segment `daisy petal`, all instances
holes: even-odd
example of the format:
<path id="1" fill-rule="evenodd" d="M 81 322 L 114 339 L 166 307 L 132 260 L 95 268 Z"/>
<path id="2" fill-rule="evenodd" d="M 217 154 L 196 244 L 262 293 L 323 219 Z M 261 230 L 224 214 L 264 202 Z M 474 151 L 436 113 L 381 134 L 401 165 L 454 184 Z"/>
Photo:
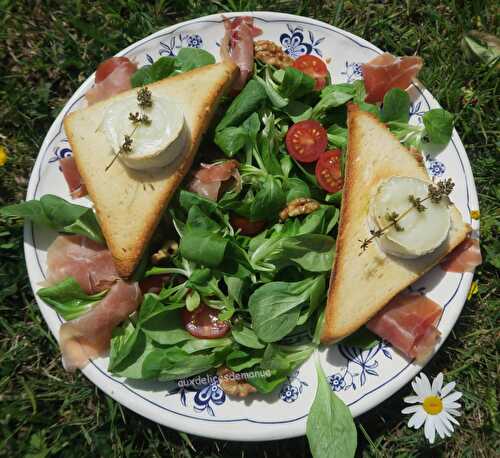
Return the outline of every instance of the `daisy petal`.
<path id="1" fill-rule="evenodd" d="M 405 408 L 401 411 L 401 413 L 406 414 L 414 413 L 422 406 L 417 405 L 413 405 Z"/>
<path id="2" fill-rule="evenodd" d="M 448 395 L 455 387 L 456 385 L 456 381 L 455 383 L 454 381 L 447 384 L 440 390 L 440 394 L 442 398 Z"/>
<path id="3" fill-rule="evenodd" d="M 424 399 L 423 398 L 425 395 L 425 391 L 424 391 L 420 381 L 420 378 L 417 376 L 412 383 L 412 387 L 414 391 L 420 399 Z"/>
<path id="4" fill-rule="evenodd" d="M 462 393 L 457 391 L 450 394 L 442 399 L 444 403 L 449 402 L 453 402 L 461 398 L 462 397 Z"/>
<path id="5" fill-rule="evenodd" d="M 443 401 L 443 406 L 444 404 L 445 409 L 449 411 L 449 409 L 457 409 L 461 408 L 461 404 L 457 403 L 458 402 L 453 402 Z"/>
<path id="6" fill-rule="evenodd" d="M 445 411 L 447 420 L 448 420 L 452 423 L 459 425 L 459 423 L 449 412 Z M 453 431 L 453 426 L 452 429 Z"/>
<path id="7" fill-rule="evenodd" d="M 404 402 L 414 404 L 412 403 L 416 403 L 420 401 L 421 401 L 421 397 L 417 396 L 408 396 L 404 398 Z"/>
<path id="8" fill-rule="evenodd" d="M 434 422 L 435 428 L 437 432 L 441 439 L 444 439 L 445 435 L 445 427 L 441 420 L 440 416 L 436 416 L 434 419 Z"/>
<path id="9" fill-rule="evenodd" d="M 435 440 L 435 435 L 436 431 L 434 422 L 432 416 L 427 416 L 425 423 L 424 432 L 425 436 L 431 444 L 433 444 Z"/>
<path id="10" fill-rule="evenodd" d="M 429 394 L 427 393 L 431 392 L 431 385 L 429 380 L 425 373 L 421 372 L 421 387 L 423 388 L 424 394 Z"/>
<path id="11" fill-rule="evenodd" d="M 446 408 L 446 412 L 452 415 L 457 416 L 461 416 L 461 412 L 455 409 L 451 408 Z"/>
<path id="12" fill-rule="evenodd" d="M 444 414 L 440 415 L 440 418 L 447 431 L 448 431 L 450 435 L 454 430 L 454 428 L 452 424 L 448 418 L 448 415 L 445 411 Z"/>
<path id="13" fill-rule="evenodd" d="M 444 380 L 443 374 L 444 373 L 440 372 L 433 381 L 432 384 L 432 390 L 433 394 L 438 394 L 441 389 L 443 385 L 443 378 Z"/>
<path id="14" fill-rule="evenodd" d="M 408 427 L 418 429 L 420 428 L 426 419 L 427 416 L 423 408 L 420 408 L 410 419 L 408 423 Z"/>

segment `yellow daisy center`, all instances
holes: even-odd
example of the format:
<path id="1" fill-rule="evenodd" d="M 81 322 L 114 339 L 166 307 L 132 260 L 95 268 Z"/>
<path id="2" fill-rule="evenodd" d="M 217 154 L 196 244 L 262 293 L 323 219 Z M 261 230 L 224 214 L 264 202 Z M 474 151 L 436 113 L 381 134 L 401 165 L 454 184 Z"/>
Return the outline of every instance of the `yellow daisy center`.
<path id="1" fill-rule="evenodd" d="M 7 152 L 6 148 L 0 145 L 0 167 L 4 165 L 7 161 Z"/>
<path id="2" fill-rule="evenodd" d="M 423 407 L 426 412 L 431 415 L 436 415 L 440 413 L 443 409 L 443 403 L 441 399 L 437 396 L 433 395 L 426 397 L 423 402 Z"/>

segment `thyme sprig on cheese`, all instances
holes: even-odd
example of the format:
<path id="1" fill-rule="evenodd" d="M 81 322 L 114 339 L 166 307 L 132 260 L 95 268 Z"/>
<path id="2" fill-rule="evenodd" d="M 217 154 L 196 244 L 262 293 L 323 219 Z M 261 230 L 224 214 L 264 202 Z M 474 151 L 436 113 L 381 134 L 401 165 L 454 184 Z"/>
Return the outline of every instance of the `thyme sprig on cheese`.
<path id="1" fill-rule="evenodd" d="M 132 123 L 134 127 L 130 134 L 124 136 L 124 140 L 120 147 L 109 164 L 105 167 L 106 172 L 114 163 L 120 154 L 127 154 L 132 152 L 133 136 L 139 126 L 142 125 L 149 126 L 152 121 L 144 112 L 136 112 L 134 113 L 130 112 L 128 118 Z M 142 110 L 152 107 L 152 94 L 147 87 L 142 87 L 137 93 L 137 104 Z"/>
<path id="2" fill-rule="evenodd" d="M 440 181 L 434 184 L 429 184 L 426 197 L 422 198 L 411 195 L 408 196 L 408 200 L 411 205 L 404 211 L 400 213 L 393 211 L 388 212 L 385 217 L 389 223 L 381 228 L 370 230 L 371 236 L 363 240 L 359 240 L 361 247 L 360 255 L 365 251 L 374 239 L 382 237 L 389 229 L 393 228 L 397 231 L 404 231 L 404 227 L 399 224 L 402 219 L 413 210 L 415 210 L 420 213 L 426 211 L 427 207 L 423 203 L 429 200 L 434 203 L 438 203 L 445 197 L 449 196 L 455 185 L 451 178 Z"/>

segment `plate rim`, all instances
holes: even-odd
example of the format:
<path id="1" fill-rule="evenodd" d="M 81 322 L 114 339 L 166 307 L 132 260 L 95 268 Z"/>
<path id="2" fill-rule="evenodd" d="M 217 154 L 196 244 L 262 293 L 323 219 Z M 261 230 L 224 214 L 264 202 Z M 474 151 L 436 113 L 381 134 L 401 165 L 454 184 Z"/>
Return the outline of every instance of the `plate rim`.
<path id="1" fill-rule="evenodd" d="M 246 418 L 234 420 L 227 420 L 197 417 L 176 412 L 158 405 L 129 388 L 126 384 L 104 372 L 92 362 L 81 371 L 91 382 L 122 405 L 149 419 L 169 427 L 193 434 L 216 439 L 244 441 L 278 440 L 299 436 L 305 434 L 305 425 L 308 413 L 292 420 L 266 423 L 254 421 Z M 382 50 L 361 37 L 316 19 L 285 13 L 266 11 L 247 11 L 249 12 L 218 13 L 193 19 L 168 26 L 131 44 L 116 54 L 118 56 L 124 55 L 163 35 L 175 33 L 177 30 L 198 22 L 222 23 L 222 17 L 232 17 L 244 15 L 250 15 L 264 22 L 298 22 L 324 28 L 351 40 L 358 45 L 380 54 Z M 443 337 L 433 353 L 421 365 L 410 362 L 402 369 L 381 385 L 357 398 L 351 405 L 377 391 L 377 396 L 373 396 L 362 404 L 363 408 L 351 408 L 354 416 L 367 412 L 405 386 L 428 362 L 439 350 L 454 327 L 465 304 L 466 296 L 473 278 L 473 273 L 462 273 L 455 292 L 444 308 L 460 293 L 463 298 L 462 305 L 454 309 L 448 320 L 453 323 Z M 62 131 L 63 126 L 62 119 L 83 95 L 88 82 L 93 80 L 95 71 L 80 85 L 63 107 L 47 132 L 39 151 L 31 173 L 26 196 L 26 200 L 34 197 L 40 177 L 41 168 L 45 154 L 52 143 Z M 452 141 L 463 168 L 467 187 L 470 191 L 467 196 L 467 204 L 470 211 L 470 204 L 478 208 L 477 193 L 471 167 L 464 146 L 454 128 Z M 210 426 L 207 431 L 203 426 L 215 422 L 235 422 L 243 425 L 247 422 L 259 424 L 260 430 L 256 433 L 240 427 L 240 432 L 245 434 L 244 438 L 229 436 L 233 431 L 224 435 L 224 431 L 215 431 Z M 168 415 L 168 422 L 161 418 L 153 418 L 149 407 L 145 408 L 142 401 L 138 401 L 117 392 L 110 385 L 111 381 L 117 383 L 140 398 L 176 415 Z M 24 223 L 24 249 L 27 268 L 31 287 L 36 292 L 32 279 L 33 261 L 29 262 L 36 250 L 33 245 L 33 224 Z M 57 328 L 46 305 L 34 294 L 39 309 L 52 334 L 58 341 Z M 430 107 L 439 105 L 430 92 L 423 87 L 417 87 L 421 95 Z M 475 231 L 479 230 L 479 221 L 469 220 Z M 405 374 L 401 380 L 395 380 L 409 369 L 409 373 Z M 185 418 L 177 421 L 181 417 Z"/>

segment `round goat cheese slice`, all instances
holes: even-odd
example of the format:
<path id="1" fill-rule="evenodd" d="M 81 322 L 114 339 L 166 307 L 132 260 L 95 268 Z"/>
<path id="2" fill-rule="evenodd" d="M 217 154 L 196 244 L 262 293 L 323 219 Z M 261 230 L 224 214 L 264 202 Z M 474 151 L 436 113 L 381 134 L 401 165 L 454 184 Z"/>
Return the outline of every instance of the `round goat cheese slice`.
<path id="1" fill-rule="evenodd" d="M 379 186 L 370 203 L 370 226 L 374 229 L 382 230 L 392 223 L 390 215 L 394 212 L 401 217 L 397 224 L 384 231 L 384 235 L 377 239 L 380 247 L 389 254 L 404 258 L 416 258 L 430 253 L 437 249 L 447 238 L 451 224 L 449 205 L 449 200 L 446 196 L 437 203 L 433 202 L 429 199 L 421 204 L 426 208 L 420 211 L 413 207 L 410 196 L 423 200 L 427 197 L 429 182 L 414 178 L 408 177 L 395 176 L 383 181 Z"/>
<path id="2" fill-rule="evenodd" d="M 152 97 L 152 106 L 143 110 L 138 106 L 136 94 L 132 94 L 113 103 L 106 112 L 100 128 L 104 133 L 115 155 L 119 150 L 127 135 L 132 139 L 131 151 L 120 153 L 119 159 L 128 167 L 141 170 L 166 166 L 182 154 L 186 148 L 189 136 L 183 113 L 174 100 L 161 97 Z M 145 123 L 134 123 L 129 117 L 131 113 L 139 116 L 146 115 L 151 122 Z"/>

